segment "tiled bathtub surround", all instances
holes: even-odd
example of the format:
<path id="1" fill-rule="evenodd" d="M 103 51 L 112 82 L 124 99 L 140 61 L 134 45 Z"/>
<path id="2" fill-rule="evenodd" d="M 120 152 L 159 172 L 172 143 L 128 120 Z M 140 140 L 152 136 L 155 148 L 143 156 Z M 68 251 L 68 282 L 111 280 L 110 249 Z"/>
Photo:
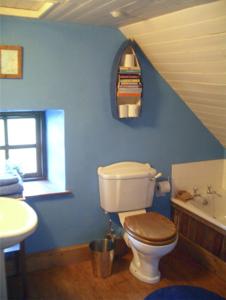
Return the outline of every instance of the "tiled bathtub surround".
<path id="1" fill-rule="evenodd" d="M 176 164 L 172 165 L 172 196 L 179 190 L 186 190 L 193 193 L 193 187 L 197 187 L 200 192 L 207 192 L 207 186 L 210 185 L 217 190 L 226 189 L 226 159 L 220 159 L 218 160 L 212 160 L 196 162 L 188 163 Z"/>

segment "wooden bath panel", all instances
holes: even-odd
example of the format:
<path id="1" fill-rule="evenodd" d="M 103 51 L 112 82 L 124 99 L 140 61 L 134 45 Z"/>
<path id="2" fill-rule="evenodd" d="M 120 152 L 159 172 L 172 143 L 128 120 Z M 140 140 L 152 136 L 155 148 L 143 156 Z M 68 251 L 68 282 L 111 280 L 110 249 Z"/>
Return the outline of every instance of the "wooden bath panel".
<path id="1" fill-rule="evenodd" d="M 226 261 L 226 234 L 223 229 L 219 228 L 198 216 L 177 205 L 173 203 L 172 206 L 172 218 L 177 227 L 178 232 L 184 237 L 196 244 L 202 247 L 206 250 L 225 261 Z"/>

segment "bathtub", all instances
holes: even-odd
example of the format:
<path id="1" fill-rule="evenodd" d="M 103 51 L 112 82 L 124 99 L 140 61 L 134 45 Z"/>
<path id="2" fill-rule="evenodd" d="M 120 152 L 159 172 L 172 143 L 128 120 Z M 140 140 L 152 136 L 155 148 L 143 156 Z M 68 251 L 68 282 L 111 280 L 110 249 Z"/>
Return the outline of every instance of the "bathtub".
<path id="1" fill-rule="evenodd" d="M 176 205 L 181 207 L 197 216 L 215 226 L 219 228 L 222 233 L 222 229 L 226 233 L 226 191 L 222 190 L 217 194 L 204 194 L 186 202 L 184 202 L 175 198 L 171 199 L 172 203 L 176 204 Z"/>
<path id="2" fill-rule="evenodd" d="M 224 262 L 226 262 L 226 195 L 225 191 L 219 192 L 220 196 L 215 194 L 205 194 L 201 197 L 196 197 L 195 199 L 184 202 L 175 198 L 171 198 L 172 214 L 172 218 L 176 226 L 182 240 L 190 241 L 194 247 L 203 249 L 217 257 Z"/>

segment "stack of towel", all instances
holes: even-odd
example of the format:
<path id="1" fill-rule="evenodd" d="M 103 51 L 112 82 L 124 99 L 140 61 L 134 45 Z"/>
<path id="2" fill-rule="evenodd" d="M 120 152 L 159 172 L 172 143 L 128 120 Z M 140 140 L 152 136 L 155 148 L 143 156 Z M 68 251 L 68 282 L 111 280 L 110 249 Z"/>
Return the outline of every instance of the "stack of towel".
<path id="1" fill-rule="evenodd" d="M 20 176 L 17 172 L 7 172 L 7 171 L 4 173 L 0 173 L 0 195 L 9 195 L 18 194 L 22 194 L 23 190 L 23 184 L 22 180 Z"/>

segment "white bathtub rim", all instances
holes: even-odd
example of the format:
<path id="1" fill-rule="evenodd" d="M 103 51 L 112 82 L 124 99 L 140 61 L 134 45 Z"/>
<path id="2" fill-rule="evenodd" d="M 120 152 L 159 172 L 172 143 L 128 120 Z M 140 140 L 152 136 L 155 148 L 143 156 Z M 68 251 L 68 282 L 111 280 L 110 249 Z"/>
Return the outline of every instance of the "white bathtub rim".
<path id="1" fill-rule="evenodd" d="M 198 208 L 197 208 L 190 203 L 188 202 L 190 201 L 184 202 L 180 200 L 175 198 L 171 198 L 171 201 L 181 207 L 191 212 L 205 220 L 206 220 L 212 224 L 226 231 L 226 225 L 225 225 L 221 223 L 217 220 L 203 212 Z"/>

